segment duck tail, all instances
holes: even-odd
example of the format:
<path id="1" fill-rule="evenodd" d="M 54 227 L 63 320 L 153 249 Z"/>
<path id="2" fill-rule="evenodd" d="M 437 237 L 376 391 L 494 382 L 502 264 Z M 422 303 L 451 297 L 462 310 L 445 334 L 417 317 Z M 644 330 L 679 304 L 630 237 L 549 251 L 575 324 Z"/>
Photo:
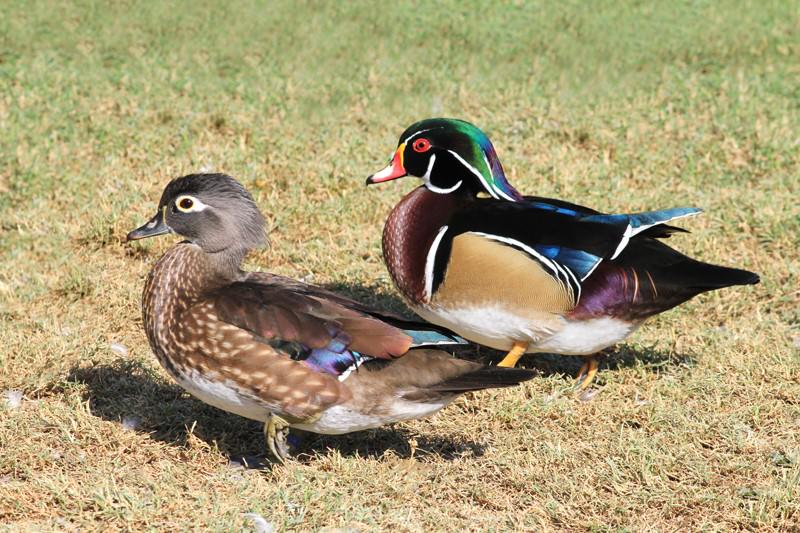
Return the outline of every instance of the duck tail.
<path id="1" fill-rule="evenodd" d="M 761 282 L 758 274 L 746 270 L 716 265 L 693 260 L 674 267 L 676 271 L 674 273 L 685 280 L 686 286 L 701 291 L 714 290 L 737 285 L 753 285 Z M 684 270 L 683 274 L 677 270 Z"/>
<path id="2" fill-rule="evenodd" d="M 428 390 L 444 393 L 461 393 L 492 388 L 501 388 L 514 386 L 531 379 L 537 374 L 534 370 L 519 368 L 510 368 L 494 366 L 482 366 L 473 370 L 457 376 L 452 377 L 429 387 Z"/>

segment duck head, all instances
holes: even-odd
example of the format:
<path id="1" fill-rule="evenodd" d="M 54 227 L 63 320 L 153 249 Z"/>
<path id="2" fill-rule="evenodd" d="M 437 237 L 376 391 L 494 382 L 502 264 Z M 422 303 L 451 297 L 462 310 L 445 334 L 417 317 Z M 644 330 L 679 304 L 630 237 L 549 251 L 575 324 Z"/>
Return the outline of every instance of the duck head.
<path id="1" fill-rule="evenodd" d="M 147 223 L 127 234 L 127 241 L 136 240 L 174 232 L 197 245 L 206 253 L 227 252 L 237 254 L 261 246 L 266 242 L 265 220 L 249 192 L 236 179 L 224 174 L 192 174 L 172 180 L 164 190 L 155 215 Z"/>
<path id="2" fill-rule="evenodd" d="M 413 176 L 421 179 L 430 191 L 440 194 L 467 194 L 475 196 L 482 191 L 496 199 L 516 201 L 523 197 L 508 182 L 491 141 L 479 128 L 465 121 L 445 118 L 434 118 L 417 122 L 408 127 L 400 137 L 398 146 L 388 166 L 367 179 L 367 185 L 388 181 L 407 176 Z"/>

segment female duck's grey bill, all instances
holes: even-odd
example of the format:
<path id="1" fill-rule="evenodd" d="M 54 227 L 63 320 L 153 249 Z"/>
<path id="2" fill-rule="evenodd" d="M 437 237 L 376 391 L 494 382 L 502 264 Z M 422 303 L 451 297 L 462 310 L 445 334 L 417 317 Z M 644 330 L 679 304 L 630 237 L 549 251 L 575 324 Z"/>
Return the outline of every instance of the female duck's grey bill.
<path id="1" fill-rule="evenodd" d="M 127 241 L 137 240 L 169 233 L 172 231 L 165 223 L 165 211 L 162 210 L 150 219 L 147 223 L 132 231 L 127 236 Z"/>

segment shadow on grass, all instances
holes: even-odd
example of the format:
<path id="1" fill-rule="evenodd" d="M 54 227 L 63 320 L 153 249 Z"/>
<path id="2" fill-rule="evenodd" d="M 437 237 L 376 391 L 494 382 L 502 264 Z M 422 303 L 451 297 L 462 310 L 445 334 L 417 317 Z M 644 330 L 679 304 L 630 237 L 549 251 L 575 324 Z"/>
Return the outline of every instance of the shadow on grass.
<path id="1" fill-rule="evenodd" d="M 604 371 L 613 371 L 633 367 L 643 367 L 647 373 L 658 375 L 672 371 L 676 368 L 692 366 L 695 360 L 694 356 L 689 354 L 679 354 L 650 347 L 621 344 L 608 349 L 597 355 L 600 372 L 597 376 L 596 381 L 602 383 Z M 521 359 L 517 366 L 537 370 L 544 376 L 563 375 L 575 378 L 586 359 L 581 356 L 569 356 L 543 353 L 527 355 Z M 480 351 L 479 359 L 495 364 L 501 360 L 506 353 L 483 348 Z"/>
<path id="2" fill-rule="evenodd" d="M 68 382 L 85 385 L 92 414 L 107 420 L 124 423 L 135 422 L 135 430 L 147 434 L 153 439 L 177 446 L 185 446 L 192 435 L 215 447 L 232 461 L 248 468 L 269 468 L 270 464 L 265 458 L 265 443 L 262 431 L 263 424 L 209 406 L 185 393 L 178 385 L 167 383 L 152 370 L 138 362 L 120 359 L 109 365 L 73 368 L 67 378 Z M 421 457 L 432 455 L 449 460 L 467 456 L 478 457 L 484 454 L 483 446 L 474 442 L 435 436 L 418 436 L 405 429 L 388 427 L 337 436 L 318 435 L 295 431 L 292 439 L 299 442 L 294 454 L 299 462 L 312 462 L 316 453 L 335 448 L 344 457 L 356 456 L 377 459 L 390 451 L 400 458 Z M 415 436 L 416 449 L 412 450 L 409 440 Z"/>

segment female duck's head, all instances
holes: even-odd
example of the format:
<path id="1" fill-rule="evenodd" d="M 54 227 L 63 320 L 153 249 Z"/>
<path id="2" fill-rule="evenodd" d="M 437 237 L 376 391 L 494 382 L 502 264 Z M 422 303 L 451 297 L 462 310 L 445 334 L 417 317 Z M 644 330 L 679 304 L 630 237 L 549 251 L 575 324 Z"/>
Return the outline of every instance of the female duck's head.
<path id="1" fill-rule="evenodd" d="M 237 255 L 266 243 L 265 220 L 249 192 L 236 179 L 224 174 L 192 174 L 172 180 L 166 187 L 159 203 L 157 213 L 145 224 L 128 234 L 128 240 L 136 240 L 168 233 L 175 233 L 198 245 L 206 253 L 228 252 Z"/>

